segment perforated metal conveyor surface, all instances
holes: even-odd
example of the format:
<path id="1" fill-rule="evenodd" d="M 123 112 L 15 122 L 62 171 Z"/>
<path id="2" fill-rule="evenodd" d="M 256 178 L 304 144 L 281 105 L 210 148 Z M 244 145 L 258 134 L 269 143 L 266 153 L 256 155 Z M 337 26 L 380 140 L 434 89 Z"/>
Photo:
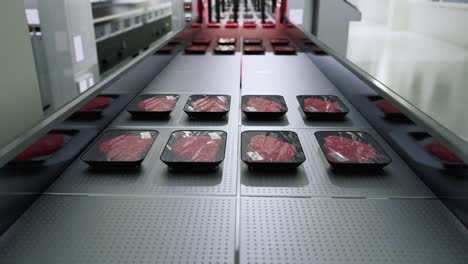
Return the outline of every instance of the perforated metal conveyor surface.
<path id="1" fill-rule="evenodd" d="M 242 56 L 238 53 L 233 56 L 191 56 L 179 54 L 148 86 L 143 92 L 178 93 L 181 97 L 169 121 L 135 121 L 124 111 L 115 119 L 110 128 L 141 128 L 158 130 L 160 134 L 140 170 L 123 175 L 115 172 L 101 173 L 90 170 L 81 160 L 76 160 L 68 169 L 47 191 L 0 239 L 0 263 L 7 263 L 283 263 L 468 263 L 468 232 L 369 125 L 364 119 L 303 53 L 293 56 L 276 56 L 270 53 L 259 56 Z M 339 173 L 332 171 L 322 155 L 313 134 L 317 130 L 364 130 L 374 135 L 394 161 L 380 174 Z M 177 172 L 169 171 L 159 158 L 170 133 L 181 129 L 209 129 L 224 130 L 229 134 L 226 158 L 221 168 L 213 173 Z M 297 132 L 305 150 L 307 161 L 296 171 L 289 173 L 253 173 L 240 161 L 239 136 L 243 130 L 289 130 Z M 340 96 L 352 111 L 343 122 L 313 122 L 304 120 L 295 97 L 300 94 L 330 94 Z M 256 123 L 246 120 L 240 111 L 240 96 L 246 94 L 279 94 L 285 96 L 289 109 L 287 116 L 281 123 L 266 122 Z M 192 121 L 181 111 L 188 96 L 197 93 L 227 94 L 232 96 L 231 112 L 226 120 L 217 122 Z M 241 90 L 240 76 L 241 61 L 243 70 Z"/>

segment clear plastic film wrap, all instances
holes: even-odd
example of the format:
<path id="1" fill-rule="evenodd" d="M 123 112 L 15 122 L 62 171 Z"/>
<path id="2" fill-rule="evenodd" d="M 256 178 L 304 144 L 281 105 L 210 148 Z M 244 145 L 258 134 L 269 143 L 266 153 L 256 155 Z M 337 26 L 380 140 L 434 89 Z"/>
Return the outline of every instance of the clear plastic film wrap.
<path id="1" fill-rule="evenodd" d="M 187 112 L 210 112 L 227 113 L 230 108 L 230 96 L 226 95 L 193 95 L 189 97 L 184 109 Z"/>

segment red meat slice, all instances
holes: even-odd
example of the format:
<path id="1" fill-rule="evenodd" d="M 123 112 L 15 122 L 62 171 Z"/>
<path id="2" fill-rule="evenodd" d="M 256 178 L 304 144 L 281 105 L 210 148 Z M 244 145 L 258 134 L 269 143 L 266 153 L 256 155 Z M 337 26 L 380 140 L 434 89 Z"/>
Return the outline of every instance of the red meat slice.
<path id="1" fill-rule="evenodd" d="M 52 154 L 59 150 L 64 146 L 65 142 L 65 135 L 61 134 L 47 134 L 26 149 L 15 158 L 17 160 L 27 160 L 42 156 L 44 156 Z"/>
<path id="2" fill-rule="evenodd" d="M 213 139 L 209 136 L 190 136 L 181 139 L 172 145 L 172 149 L 175 154 L 184 160 L 188 161 L 197 162 L 212 162 L 216 161 L 216 157 L 221 145 L 224 141 L 221 139 Z"/>
<path id="3" fill-rule="evenodd" d="M 248 159 L 251 161 L 257 161 L 280 162 L 290 162 L 297 153 L 296 148 L 292 144 L 282 141 L 270 136 L 253 136 L 250 140 L 248 147 L 247 153 L 257 153 L 258 155 L 248 155 Z"/>
<path id="4" fill-rule="evenodd" d="M 195 101 L 191 103 L 191 106 L 196 110 L 203 112 L 223 112 L 227 110 L 227 100 L 221 100 L 220 98 L 216 97 L 211 97 L 209 98 L 203 98 Z"/>
<path id="5" fill-rule="evenodd" d="M 425 146 L 425 149 L 432 155 L 443 161 L 447 162 L 458 163 L 464 163 L 464 161 L 460 159 L 457 155 L 452 152 L 441 143 L 434 139 L 431 143 Z"/>
<path id="6" fill-rule="evenodd" d="M 159 112 L 170 111 L 176 102 L 178 100 L 174 99 L 169 99 L 166 97 L 152 97 L 154 98 L 149 98 L 138 103 L 138 107 L 146 111 L 155 112 Z"/>
<path id="7" fill-rule="evenodd" d="M 316 98 L 306 98 L 304 101 L 304 112 L 340 112 L 341 108 L 339 104 L 335 102 L 332 102 Z"/>
<path id="8" fill-rule="evenodd" d="M 382 100 L 376 104 L 379 109 L 383 112 L 385 113 L 392 114 L 401 113 L 401 111 L 392 104 L 385 100 Z"/>
<path id="9" fill-rule="evenodd" d="M 250 112 L 280 112 L 283 110 L 283 106 L 279 103 L 275 101 L 270 100 L 258 97 L 252 97 L 254 98 L 250 98 L 246 105 L 247 111 L 250 108 L 255 110 Z"/>
<path id="10" fill-rule="evenodd" d="M 375 148 L 369 144 L 367 144 L 350 139 L 350 138 L 338 136 L 329 136 L 325 138 L 325 146 L 327 150 L 327 159 L 331 161 L 343 163 L 349 162 L 360 163 L 370 163 L 375 160 L 376 152 Z"/>
<path id="11" fill-rule="evenodd" d="M 107 107 L 112 103 L 112 99 L 108 97 L 101 96 L 97 96 L 99 97 L 96 97 L 83 106 L 80 110 L 80 111 L 84 111 L 101 110 Z"/>
<path id="12" fill-rule="evenodd" d="M 110 161 L 136 161 L 140 159 L 146 150 L 153 142 L 153 138 L 142 138 L 141 136 L 131 135 L 122 135 L 113 138 L 104 142 L 100 144 L 99 149 L 101 153 L 105 154 Z"/>
<path id="13" fill-rule="evenodd" d="M 237 28 L 238 27 L 238 23 L 236 22 L 229 22 L 227 23 L 226 24 L 226 28 Z"/>

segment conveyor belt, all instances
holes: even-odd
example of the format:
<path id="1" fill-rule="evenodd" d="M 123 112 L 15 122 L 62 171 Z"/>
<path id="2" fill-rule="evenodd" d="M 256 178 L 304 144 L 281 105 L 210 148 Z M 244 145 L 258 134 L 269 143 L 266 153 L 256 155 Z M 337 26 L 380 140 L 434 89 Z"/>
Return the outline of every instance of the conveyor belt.
<path id="1" fill-rule="evenodd" d="M 294 96 L 301 94 L 325 94 L 342 95 L 305 55 L 287 56 L 276 56 L 270 53 L 257 56 L 242 56 L 238 53 L 233 56 L 217 56 L 210 54 L 199 56 L 178 55 L 141 93 L 178 93 L 181 97 L 169 121 L 136 121 L 123 111 L 108 128 L 154 129 L 160 132 L 140 171 L 125 173 L 111 172 L 107 173 L 92 171 L 81 160 L 76 160 L 33 206 L 0 238 L 0 263 L 276 263 L 468 263 L 468 234 L 466 229 L 434 196 L 431 192 L 383 140 L 345 98 L 343 100 L 352 111 L 344 122 L 305 122 Z M 316 130 L 363 130 L 373 134 L 393 159 L 393 163 L 382 173 L 368 173 L 338 174 L 330 169 L 319 150 L 313 134 Z M 171 132 L 181 129 L 220 129 L 229 133 L 226 159 L 220 169 L 212 173 L 173 173 L 158 159 Z M 294 173 L 255 173 L 248 171 L 239 158 L 239 136 L 242 131 L 255 129 L 297 131 L 306 153 L 307 161 Z M 253 123 L 244 119 L 239 109 L 241 94 L 279 94 L 285 96 L 289 107 L 286 122 Z M 188 95 L 200 93 L 224 93 L 232 96 L 231 111 L 227 119 L 219 122 L 196 122 L 188 119 L 182 109 Z M 240 77 L 241 62 L 243 71 L 241 84 Z"/>

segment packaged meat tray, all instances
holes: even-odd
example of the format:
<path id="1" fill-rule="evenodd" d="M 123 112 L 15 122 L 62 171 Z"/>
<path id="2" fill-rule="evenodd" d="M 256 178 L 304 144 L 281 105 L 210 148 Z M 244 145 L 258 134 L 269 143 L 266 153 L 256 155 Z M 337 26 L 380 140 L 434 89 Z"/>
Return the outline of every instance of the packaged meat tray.
<path id="1" fill-rule="evenodd" d="M 356 131 L 351 132 L 331 131 L 325 131 L 321 132 L 316 132 L 315 135 L 319 143 L 321 149 L 330 165 L 335 169 L 350 170 L 379 170 L 391 163 L 391 159 L 374 139 L 368 133 Z"/>
<path id="2" fill-rule="evenodd" d="M 205 54 L 208 48 L 208 46 L 198 45 L 190 45 L 185 48 L 185 53 L 188 54 Z"/>
<path id="3" fill-rule="evenodd" d="M 289 39 L 283 38 L 272 38 L 274 39 L 270 39 L 270 41 L 271 45 L 276 46 L 286 46 L 290 44 L 290 43 Z"/>
<path id="4" fill-rule="evenodd" d="M 264 118 L 269 119 L 277 119 L 282 117 L 286 114 L 288 110 L 287 106 L 283 97 L 278 95 L 247 95 L 242 97 L 242 110 L 245 115 L 249 118 L 256 119 L 260 119 Z"/>
<path id="5" fill-rule="evenodd" d="M 191 95 L 187 101 L 184 110 L 190 117 L 197 118 L 223 118 L 228 113 L 230 109 L 230 105 L 231 97 L 228 95 Z"/>
<path id="6" fill-rule="evenodd" d="M 232 37 L 227 38 L 225 37 L 223 38 L 219 38 L 218 40 L 218 44 L 221 45 L 235 45 L 237 41 L 237 39 Z"/>
<path id="7" fill-rule="evenodd" d="M 173 50 L 173 47 L 169 45 L 168 45 L 161 47 L 157 52 L 156 50 L 156 54 L 171 54 Z"/>
<path id="8" fill-rule="evenodd" d="M 445 145 L 438 141 L 432 138 L 427 138 L 427 140 L 423 140 L 428 143 L 424 144 L 424 149 L 430 154 L 434 157 L 441 161 L 443 165 L 447 168 L 461 168 L 466 167 L 466 165 L 463 160 L 445 146 Z"/>
<path id="9" fill-rule="evenodd" d="M 276 55 L 295 55 L 296 53 L 296 49 L 294 47 L 288 46 L 273 46 L 273 50 Z"/>
<path id="10" fill-rule="evenodd" d="M 227 136 L 226 132 L 220 131 L 176 131 L 171 135 L 161 156 L 161 160 L 170 167 L 176 169 L 215 169 L 224 161 L 226 145 L 226 140 Z"/>
<path id="11" fill-rule="evenodd" d="M 262 23 L 262 27 L 265 28 L 274 28 L 276 27 L 275 23 L 271 22 L 265 22 L 267 23 Z"/>
<path id="12" fill-rule="evenodd" d="M 246 45 L 261 45 L 263 41 L 261 40 L 263 39 L 255 38 L 246 38 L 243 40 L 243 44 Z"/>
<path id="13" fill-rule="evenodd" d="M 242 133 L 241 139 L 242 141 L 241 149 L 243 162 L 251 169 L 293 169 L 301 165 L 306 159 L 299 139 L 296 133 L 289 131 L 247 131 Z"/>
<path id="14" fill-rule="evenodd" d="M 207 38 L 196 38 L 192 40 L 192 44 L 195 45 L 199 45 L 206 46 L 210 45 L 211 41 L 211 39 Z"/>
<path id="15" fill-rule="evenodd" d="M 221 26 L 221 24 L 219 23 L 208 23 L 207 27 L 210 28 L 220 28 Z"/>
<path id="16" fill-rule="evenodd" d="M 62 149 L 71 139 L 76 132 L 77 131 L 71 130 L 53 130 L 39 139 L 14 158 L 8 165 L 39 165 L 43 164 L 46 160 L 50 159 L 53 155 Z"/>
<path id="17" fill-rule="evenodd" d="M 184 39 L 180 37 L 178 37 L 171 39 L 168 43 L 168 45 L 178 45 L 182 43 Z"/>
<path id="18" fill-rule="evenodd" d="M 174 108 L 179 98 L 179 95 L 173 94 L 148 94 L 144 95 L 141 95 L 135 98 L 130 104 L 126 110 L 135 118 L 167 118 L 170 114 Z"/>
<path id="19" fill-rule="evenodd" d="M 226 24 L 226 28 L 238 28 L 239 24 L 236 22 L 227 22 Z"/>
<path id="20" fill-rule="evenodd" d="M 192 23 L 191 26 L 191 28 L 201 28 L 201 24 L 199 23 Z"/>
<path id="21" fill-rule="evenodd" d="M 384 114 L 386 119 L 387 119 L 395 121 L 409 121 L 408 117 L 401 112 L 398 108 L 386 100 L 378 100 L 376 104 L 377 108 L 379 108 Z M 379 97 L 370 97 L 374 99 Z"/>
<path id="22" fill-rule="evenodd" d="M 112 104 L 115 99 L 118 98 L 118 95 L 101 95 L 103 96 L 98 96 L 94 98 L 87 103 L 71 116 L 70 118 L 75 119 L 87 119 L 85 120 L 97 119 L 101 117 L 103 111 Z"/>
<path id="23" fill-rule="evenodd" d="M 215 53 L 218 54 L 235 54 L 236 50 L 236 47 L 233 45 L 218 45 L 214 50 Z"/>
<path id="24" fill-rule="evenodd" d="M 246 28 L 251 28 L 249 29 L 255 28 L 257 27 L 257 23 L 253 21 L 246 21 L 243 23 L 243 27 Z"/>
<path id="25" fill-rule="evenodd" d="M 297 98 L 305 115 L 309 118 L 342 118 L 349 113 L 349 110 L 344 104 L 337 96 L 329 95 L 301 95 L 296 97 Z"/>
<path id="26" fill-rule="evenodd" d="M 82 161 L 93 167 L 102 168 L 138 168 L 142 163 L 155 140 L 159 132 L 148 130 L 142 131 L 136 130 L 108 130 L 101 135 L 85 152 L 81 157 Z"/>
<path id="27" fill-rule="evenodd" d="M 263 54 L 265 53 L 265 48 L 261 45 L 248 45 L 243 47 L 243 53 L 248 55 Z"/>

